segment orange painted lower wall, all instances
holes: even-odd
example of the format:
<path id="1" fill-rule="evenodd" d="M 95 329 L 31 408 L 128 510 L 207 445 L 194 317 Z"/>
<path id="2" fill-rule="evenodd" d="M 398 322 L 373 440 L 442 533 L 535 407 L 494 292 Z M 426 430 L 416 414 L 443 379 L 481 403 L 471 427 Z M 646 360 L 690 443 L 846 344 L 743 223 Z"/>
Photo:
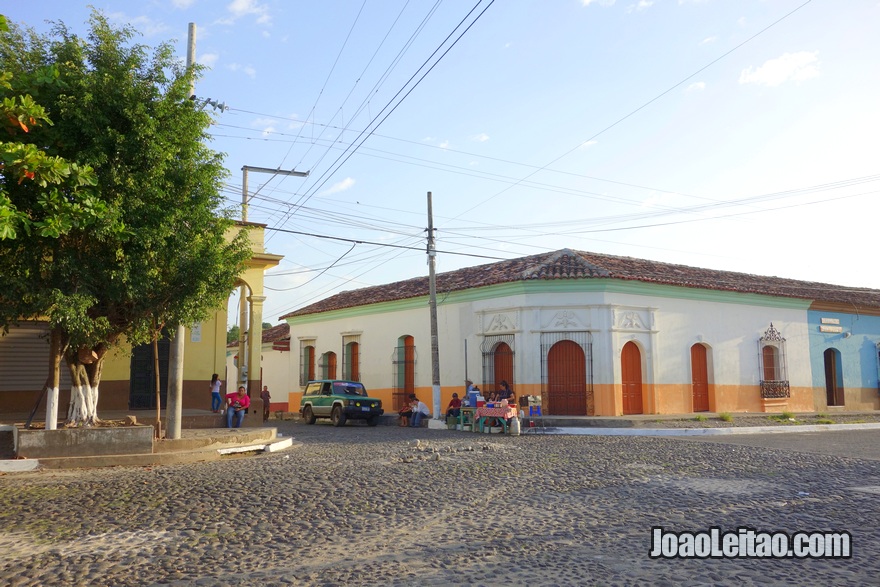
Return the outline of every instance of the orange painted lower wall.
<path id="1" fill-rule="evenodd" d="M 880 409 L 880 391 L 875 388 L 848 388 L 844 390 L 844 406 L 829 406 L 827 402 L 827 396 L 825 388 L 822 388 L 814 388 L 813 392 L 814 394 L 816 409 L 820 411 L 857 411 L 876 410 Z"/>

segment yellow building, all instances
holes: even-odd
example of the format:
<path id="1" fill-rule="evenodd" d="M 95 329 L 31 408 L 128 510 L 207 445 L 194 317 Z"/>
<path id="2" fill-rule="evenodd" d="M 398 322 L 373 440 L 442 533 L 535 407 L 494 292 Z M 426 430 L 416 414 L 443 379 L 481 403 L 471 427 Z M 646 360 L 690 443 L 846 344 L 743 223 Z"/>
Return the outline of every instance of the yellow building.
<path id="1" fill-rule="evenodd" d="M 11 329 L 8 335 L 0 338 L 0 374 L 0 413 L 29 412 L 40 395 L 48 373 L 47 324 L 36 321 L 30 321 Z M 214 372 L 224 381 L 223 393 L 235 388 L 239 382 L 226 379 L 226 353 L 227 311 L 225 307 L 217 309 L 209 320 L 186 328 L 183 373 L 183 408 L 210 408 L 211 397 L 208 385 Z M 133 348 L 124 342 L 111 349 L 105 360 L 99 389 L 98 416 L 103 411 L 156 409 L 155 383 L 156 379 L 152 344 Z M 277 266 L 283 256 L 266 253 L 264 246 L 264 224 L 238 222 L 233 230 L 249 229 L 253 254 L 239 280 L 239 285 L 245 287 L 248 326 L 246 330 L 253 340 L 261 340 L 264 295 L 263 284 L 265 270 Z M 260 344 L 246 349 L 250 371 L 257 376 L 247 381 L 249 396 L 259 399 L 261 362 Z M 159 342 L 159 377 L 162 406 L 166 406 L 170 341 L 166 338 Z M 63 364 L 59 403 L 59 415 L 63 418 L 69 402 L 70 382 Z"/>

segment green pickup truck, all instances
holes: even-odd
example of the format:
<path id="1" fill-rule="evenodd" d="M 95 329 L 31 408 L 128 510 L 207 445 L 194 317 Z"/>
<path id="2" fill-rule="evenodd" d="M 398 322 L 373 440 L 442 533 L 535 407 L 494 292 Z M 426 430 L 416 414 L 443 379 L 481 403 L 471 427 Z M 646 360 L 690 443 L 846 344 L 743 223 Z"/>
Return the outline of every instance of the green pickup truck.
<path id="1" fill-rule="evenodd" d="M 350 419 L 364 419 L 369 426 L 376 426 L 383 412 L 381 400 L 369 397 L 363 384 L 359 382 L 343 380 L 315 380 L 308 383 L 302 397 L 299 412 L 305 424 L 314 424 L 317 418 L 329 418 L 334 426 L 342 426 Z"/>

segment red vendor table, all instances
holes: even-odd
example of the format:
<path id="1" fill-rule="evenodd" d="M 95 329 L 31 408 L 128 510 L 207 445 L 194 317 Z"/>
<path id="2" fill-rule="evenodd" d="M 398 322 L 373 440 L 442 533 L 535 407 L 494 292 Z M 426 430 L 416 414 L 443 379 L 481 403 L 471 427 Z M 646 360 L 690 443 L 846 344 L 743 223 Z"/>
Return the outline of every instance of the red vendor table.
<path id="1" fill-rule="evenodd" d="M 509 432 L 507 421 L 518 416 L 518 410 L 514 405 L 504 407 L 480 407 L 476 409 L 474 416 L 476 425 L 479 425 L 479 432 L 484 432 L 484 426 L 492 420 L 496 420 L 500 421 L 505 433 Z"/>

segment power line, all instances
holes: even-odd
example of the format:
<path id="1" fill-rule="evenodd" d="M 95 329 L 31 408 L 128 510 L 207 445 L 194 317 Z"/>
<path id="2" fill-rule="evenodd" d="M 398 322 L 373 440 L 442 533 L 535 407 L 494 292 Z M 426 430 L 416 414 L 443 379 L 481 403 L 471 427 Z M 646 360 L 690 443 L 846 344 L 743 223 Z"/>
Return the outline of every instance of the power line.
<path id="1" fill-rule="evenodd" d="M 321 235 L 313 233 L 270 227 L 266 227 L 265 230 L 308 236 L 317 238 L 347 242 L 358 244 L 368 244 L 376 246 L 412 250 L 423 252 L 425 248 L 417 247 L 413 247 L 368 241 L 357 239 L 351 239 L 326 235 Z M 503 260 L 503 257 L 498 257 L 450 251 L 442 251 L 438 250 L 437 252 L 454 255 L 496 260 Z"/>
<path id="2" fill-rule="evenodd" d="M 360 141 L 352 150 L 348 148 L 331 164 L 331 168 L 326 171 L 317 179 L 317 183 L 295 203 L 300 205 L 309 200 L 352 155 L 366 140 L 399 106 L 460 40 L 491 6 L 495 0 L 490 0 L 488 4 L 460 34 L 452 43 L 398 100 L 397 99 L 412 81 L 427 65 L 449 39 L 464 23 L 467 19 L 478 7 L 483 0 L 478 0 L 478 2 L 438 47 L 392 98 L 388 103 L 356 138 L 355 142 Z M 382 115 L 389 106 L 392 108 L 383 116 Z M 397 100 L 393 106 L 390 105 Z"/>
<path id="3" fill-rule="evenodd" d="M 699 69 L 632 111 L 554 159 L 545 165 L 527 175 L 520 181 L 510 186 L 466 210 L 461 213 L 459 217 L 486 203 L 504 193 L 544 169 L 555 163 L 578 149 L 583 145 L 595 139 L 624 121 L 631 117 L 684 83 L 726 57 L 798 11 L 813 0 L 806 1 L 748 38 Z"/>

